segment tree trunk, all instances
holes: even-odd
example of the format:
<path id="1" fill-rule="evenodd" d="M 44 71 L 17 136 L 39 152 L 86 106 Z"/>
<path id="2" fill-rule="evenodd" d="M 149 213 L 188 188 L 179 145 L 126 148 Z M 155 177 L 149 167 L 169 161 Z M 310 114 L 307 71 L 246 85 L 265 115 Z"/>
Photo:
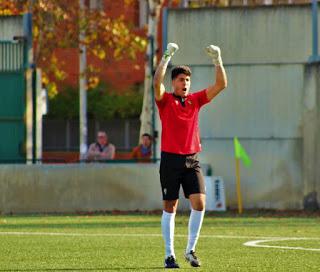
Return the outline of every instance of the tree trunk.
<path id="1" fill-rule="evenodd" d="M 80 152 L 80 160 L 85 160 L 87 151 L 87 84 L 85 72 L 86 72 L 86 46 L 81 43 L 85 37 L 85 31 L 81 29 L 80 24 L 79 25 L 79 49 L 80 53 L 79 58 L 79 104 L 80 102 L 79 111 L 80 126 L 79 133 L 79 140 L 80 144 L 79 148 Z M 84 0 L 79 0 L 79 8 L 80 14 L 84 11 L 85 4 Z"/>
<path id="2" fill-rule="evenodd" d="M 142 111 L 140 118 L 141 123 L 140 132 L 140 137 L 144 133 L 148 133 L 152 136 L 154 134 L 153 127 L 153 122 L 152 118 L 153 110 L 152 92 L 153 90 L 152 85 L 153 73 L 154 67 L 151 67 L 150 63 L 150 59 L 153 55 L 154 58 L 153 61 L 154 66 L 156 63 L 156 54 L 152 50 L 151 40 L 153 40 L 154 44 L 153 48 L 158 49 L 157 40 L 157 26 L 158 26 L 161 7 L 164 1 L 165 0 L 149 0 L 148 29 L 148 39 L 147 56 L 145 66 L 144 92 Z"/>

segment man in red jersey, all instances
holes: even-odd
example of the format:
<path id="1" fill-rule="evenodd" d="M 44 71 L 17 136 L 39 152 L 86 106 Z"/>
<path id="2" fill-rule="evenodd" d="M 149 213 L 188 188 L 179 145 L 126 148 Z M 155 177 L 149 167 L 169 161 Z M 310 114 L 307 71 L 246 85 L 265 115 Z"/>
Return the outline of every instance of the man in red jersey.
<path id="1" fill-rule="evenodd" d="M 177 45 L 173 43 L 169 43 L 160 63 L 155 73 L 154 80 L 154 88 L 156 103 L 157 104 L 162 125 L 160 176 L 163 199 L 163 205 L 164 209 L 161 222 L 162 232 L 165 244 L 165 268 L 179 268 L 174 251 L 174 221 L 178 203 L 180 184 L 184 191 L 185 197 L 189 199 L 191 206 L 191 210 L 188 229 L 188 242 L 185 254 L 186 260 L 194 267 L 200 267 L 200 262 L 195 253 L 195 248 L 199 235 L 205 210 L 205 187 L 203 175 L 200 168 L 197 153 L 201 151 L 198 118 L 200 108 L 211 101 L 215 96 L 227 86 L 227 80 L 221 57 L 220 47 L 212 45 L 205 48 L 206 52 L 212 59 L 215 69 L 215 83 L 209 86 L 205 89 L 197 92 L 189 93 L 191 81 L 191 69 L 187 66 L 178 66 L 173 69 L 171 75 L 173 93 L 166 92 L 163 83 L 162 83 L 166 72 L 167 66 L 171 58 L 178 49 Z"/>

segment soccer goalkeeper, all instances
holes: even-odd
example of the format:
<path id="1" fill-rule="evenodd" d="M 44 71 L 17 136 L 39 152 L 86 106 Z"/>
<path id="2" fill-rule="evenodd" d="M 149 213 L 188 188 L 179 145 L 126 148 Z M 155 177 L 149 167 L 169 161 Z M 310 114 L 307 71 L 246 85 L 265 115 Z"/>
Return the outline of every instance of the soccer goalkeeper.
<path id="1" fill-rule="evenodd" d="M 195 248 L 199 235 L 205 211 L 205 187 L 203 175 L 201 171 L 197 154 L 201 151 L 201 149 L 198 120 L 199 111 L 202 106 L 208 103 L 227 86 L 227 80 L 221 57 L 220 48 L 211 44 L 205 49 L 207 53 L 211 58 L 215 68 L 216 79 L 214 84 L 209 86 L 205 89 L 194 93 L 189 93 L 191 82 L 191 69 L 187 66 L 178 66 L 173 69 L 171 73 L 172 85 L 173 93 L 166 92 L 163 83 L 162 83 L 166 72 L 167 66 L 171 58 L 178 49 L 178 45 L 173 43 L 169 43 L 154 76 L 154 87 L 155 97 L 162 125 L 160 176 L 163 200 L 163 213 L 161 221 L 162 232 L 165 243 L 165 268 L 179 268 L 174 251 L 174 236 L 175 218 L 178 202 L 180 185 L 182 186 L 185 197 L 189 199 L 191 206 L 191 210 L 188 228 L 188 242 L 185 254 L 186 260 L 194 267 L 200 267 L 200 262 L 195 253 Z"/>

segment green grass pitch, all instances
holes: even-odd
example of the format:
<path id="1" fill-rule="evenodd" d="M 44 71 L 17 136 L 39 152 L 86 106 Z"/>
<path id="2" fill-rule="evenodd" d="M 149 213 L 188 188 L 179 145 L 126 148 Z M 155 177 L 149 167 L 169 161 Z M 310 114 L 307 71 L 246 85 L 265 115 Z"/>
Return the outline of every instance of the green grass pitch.
<path id="1" fill-rule="evenodd" d="M 164 249 L 160 226 L 160 215 L 136 215 L 48 216 L 0 216 L 0 271 L 163 271 Z M 192 268 L 182 259 L 187 240 L 187 232 L 188 216 L 177 213 L 176 226 L 175 250 L 181 270 L 188 271 L 194 270 L 203 271 L 320 271 L 320 217 L 315 217 L 239 217 L 231 215 L 222 216 L 206 215 L 197 248 L 197 253 L 202 262 L 202 268 Z M 273 247 L 248 247 L 243 244 L 251 241 L 275 239 L 275 240 L 258 242 L 257 246 L 275 246 Z"/>

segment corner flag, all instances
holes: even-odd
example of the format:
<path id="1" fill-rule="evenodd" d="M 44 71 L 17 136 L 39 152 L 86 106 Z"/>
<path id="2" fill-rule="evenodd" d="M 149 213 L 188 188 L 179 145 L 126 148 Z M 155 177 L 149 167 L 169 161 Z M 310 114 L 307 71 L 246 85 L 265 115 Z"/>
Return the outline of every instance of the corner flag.
<path id="1" fill-rule="evenodd" d="M 252 162 L 246 151 L 240 143 L 237 137 L 234 137 L 234 141 L 235 157 L 242 160 L 245 166 L 249 167 L 250 166 Z"/>
<path id="2" fill-rule="evenodd" d="M 236 162 L 236 180 L 237 192 L 238 204 L 238 208 L 239 214 L 242 214 L 243 209 L 242 204 L 241 186 L 240 177 L 240 159 L 242 160 L 245 165 L 245 166 L 249 167 L 251 164 L 251 160 L 250 158 L 243 147 L 240 143 L 237 137 L 234 137 L 235 160 Z"/>

